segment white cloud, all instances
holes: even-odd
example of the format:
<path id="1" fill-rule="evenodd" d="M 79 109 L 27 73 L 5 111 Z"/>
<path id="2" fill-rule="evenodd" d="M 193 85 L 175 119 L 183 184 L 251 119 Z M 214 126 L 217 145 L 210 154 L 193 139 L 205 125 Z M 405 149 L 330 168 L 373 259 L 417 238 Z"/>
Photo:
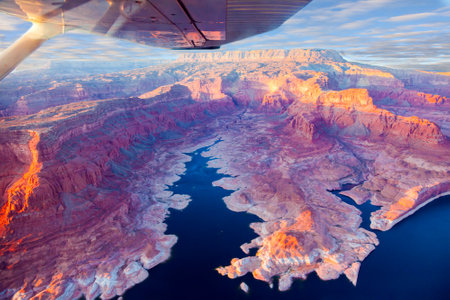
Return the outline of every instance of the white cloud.
<path id="1" fill-rule="evenodd" d="M 427 62 L 436 70 L 440 61 L 444 67 L 449 65 L 450 58 L 444 55 L 448 52 L 450 36 L 450 13 L 450 7 L 439 7 L 439 0 L 428 0 L 425 4 L 420 1 L 404 0 L 314 0 L 277 30 L 223 46 L 223 50 L 238 50 L 272 48 L 329 48 L 344 52 L 348 59 L 368 63 L 389 65 L 410 64 L 426 66 Z M 32 56 L 33 60 L 72 60 L 110 61 L 164 59 L 177 56 L 180 52 L 146 46 L 102 36 L 89 34 L 74 30 L 68 34 L 60 36 L 48 42 Z M 26 28 L 21 19 L 0 15 L 0 48 L 12 41 Z"/>
<path id="2" fill-rule="evenodd" d="M 423 13 L 409 14 L 392 17 L 387 20 L 387 21 L 392 22 L 403 22 L 414 21 L 416 20 L 430 17 L 438 15 L 435 13 L 429 12 L 425 12 Z"/>
<path id="3" fill-rule="evenodd" d="M 24 23 L 25 23 L 22 19 L 4 14 L 1 14 L 0 17 L 0 32 L 15 31 L 18 29 L 18 26 Z"/>
<path id="4" fill-rule="evenodd" d="M 346 23 L 339 26 L 339 29 L 344 30 L 349 30 L 359 29 L 375 22 L 375 21 L 381 19 L 379 18 L 369 18 L 371 19 L 359 20 L 355 21 Z"/>

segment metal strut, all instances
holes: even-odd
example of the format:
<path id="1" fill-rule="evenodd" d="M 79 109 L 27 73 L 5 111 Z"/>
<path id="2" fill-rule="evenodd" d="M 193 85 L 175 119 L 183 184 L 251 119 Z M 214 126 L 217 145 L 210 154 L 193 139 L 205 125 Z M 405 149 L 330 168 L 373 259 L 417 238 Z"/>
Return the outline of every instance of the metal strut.
<path id="1" fill-rule="evenodd" d="M 59 34 L 63 33 L 63 26 L 58 24 L 46 23 L 33 23 L 32 27 L 15 42 L 9 47 L 0 53 L 0 81 L 10 73 L 26 58 L 42 45 L 47 40 Z"/>

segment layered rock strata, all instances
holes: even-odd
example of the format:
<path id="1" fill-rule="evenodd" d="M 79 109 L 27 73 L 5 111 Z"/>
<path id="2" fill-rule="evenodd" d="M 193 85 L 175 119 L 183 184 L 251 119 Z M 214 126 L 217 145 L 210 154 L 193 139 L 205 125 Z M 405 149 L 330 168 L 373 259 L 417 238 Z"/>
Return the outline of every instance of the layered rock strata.
<path id="1" fill-rule="evenodd" d="M 97 297 L 108 298 L 122 294 L 128 288 L 145 279 L 149 269 L 168 258 L 176 237 L 164 234 L 167 226 L 163 223 L 169 208 L 182 209 L 188 204 L 188 197 L 167 192 L 166 187 L 178 179 L 176 175 L 184 172 L 184 163 L 190 158 L 182 153 L 214 138 L 206 128 L 197 128 L 196 122 L 212 122 L 215 115 L 227 111 L 232 101 L 203 106 L 195 103 L 184 89 L 174 86 L 170 91 L 150 100 L 130 99 L 80 103 L 49 109 L 31 117 L 16 117 L 1 125 L 2 154 L 10 168 L 2 168 L 1 185 L 2 189 L 1 232 L 1 298 L 29 298 L 33 297 L 74 299 L 84 294 L 88 300 Z M 192 138 L 183 139 L 187 134 Z"/>
<path id="2" fill-rule="evenodd" d="M 164 234 L 166 227 L 164 223 L 170 208 L 181 209 L 190 201 L 186 196 L 172 194 L 165 189 L 184 172 L 185 153 L 219 140 L 207 154 L 214 157 L 208 164 L 231 176 L 214 183 L 233 192 L 225 201 L 229 210 L 249 212 L 260 217 L 262 221 L 249 225 L 259 236 L 240 247 L 248 256 L 231 260 L 230 266 L 218 267 L 219 273 L 233 278 L 251 272 L 254 278 L 270 282 L 279 275 L 279 290 L 287 290 L 295 278 L 305 279 L 312 271 L 325 280 L 334 279 L 343 274 L 355 285 L 361 263 L 378 244 L 375 233 L 361 228 L 360 211 L 329 192 L 350 183 L 355 186 L 344 193 L 360 204 L 368 201 L 381 208 L 370 216 L 372 229 L 387 230 L 434 198 L 450 191 L 449 102 L 450 76 L 402 72 L 347 62 L 335 52 L 323 50 L 281 50 L 189 55 L 157 71 L 139 70 L 86 78 L 80 88 L 97 92 L 104 77 L 130 87 L 119 98 L 105 99 L 109 93 L 88 92 L 80 99 L 65 91 L 71 82 L 51 83 L 59 88 L 46 87 L 29 95 L 23 109 L 19 110 L 23 87 L 9 92 L 17 96 L 2 113 L 9 116 L 0 119 L 0 214 L 2 238 L 0 242 L 0 298 L 75 298 L 85 295 L 87 299 L 114 297 L 147 277 L 147 270 L 166 259 L 177 237 Z M 59 106 L 54 106 L 58 95 L 64 95 Z M 150 84 L 151 79 L 163 74 L 169 74 Z M 248 255 L 251 248 L 257 248 L 256 255 Z"/>

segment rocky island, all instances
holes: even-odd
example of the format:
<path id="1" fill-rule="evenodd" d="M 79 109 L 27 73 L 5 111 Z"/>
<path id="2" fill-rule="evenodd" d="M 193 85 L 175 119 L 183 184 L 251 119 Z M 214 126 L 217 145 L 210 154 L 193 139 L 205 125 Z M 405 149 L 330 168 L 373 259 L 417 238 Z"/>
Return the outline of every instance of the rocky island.
<path id="1" fill-rule="evenodd" d="M 213 143 L 206 155 L 214 157 L 208 164 L 227 176 L 213 183 L 234 192 L 223 200 L 230 210 L 255 214 L 262 220 L 249 225 L 259 236 L 240 247 L 247 256 L 230 259 L 229 266 L 216 266 L 220 274 L 235 278 L 251 272 L 254 278 L 272 283 L 274 277 L 279 277 L 279 290 L 288 290 L 294 278 L 306 279 L 312 271 L 325 281 L 344 275 L 356 286 L 360 266 L 378 244 L 376 230 L 387 230 L 436 197 L 450 193 L 450 88 L 450 75 L 397 70 L 348 62 L 335 51 L 298 49 L 186 54 L 170 64 L 114 73 L 49 81 L 47 77 L 19 80 L 19 75 L 8 77 L 0 86 L 1 115 L 0 122 L 0 233 L 0 298 L 74 299 L 83 295 L 88 299 L 113 297 L 147 278 L 148 270 L 167 259 L 177 238 L 166 234 L 165 219 L 171 209 L 182 209 L 189 204 L 189 197 L 172 193 L 166 190 L 185 170 L 184 164 L 190 159 L 185 153 Z M 368 202 L 380 208 L 371 215 L 371 231 L 361 228 L 360 209 L 344 202 L 330 191 L 340 190 L 348 184 L 353 188 L 341 192 L 360 204 Z M 252 248 L 257 248 L 256 255 L 249 255 Z"/>

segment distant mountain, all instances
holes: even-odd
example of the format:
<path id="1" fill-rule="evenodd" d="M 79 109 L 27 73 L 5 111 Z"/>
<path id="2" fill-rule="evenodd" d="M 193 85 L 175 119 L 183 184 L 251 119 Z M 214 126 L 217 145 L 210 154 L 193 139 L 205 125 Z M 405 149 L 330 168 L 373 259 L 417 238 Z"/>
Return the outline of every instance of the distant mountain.
<path id="1" fill-rule="evenodd" d="M 314 49 L 294 49 L 290 50 L 274 49 L 268 50 L 239 51 L 217 52 L 187 53 L 179 56 L 177 62 L 195 63 L 206 62 L 237 62 L 260 61 L 290 60 L 294 61 L 314 63 L 325 62 L 337 62 L 342 63 L 346 62 L 338 52 L 334 50 Z"/>

